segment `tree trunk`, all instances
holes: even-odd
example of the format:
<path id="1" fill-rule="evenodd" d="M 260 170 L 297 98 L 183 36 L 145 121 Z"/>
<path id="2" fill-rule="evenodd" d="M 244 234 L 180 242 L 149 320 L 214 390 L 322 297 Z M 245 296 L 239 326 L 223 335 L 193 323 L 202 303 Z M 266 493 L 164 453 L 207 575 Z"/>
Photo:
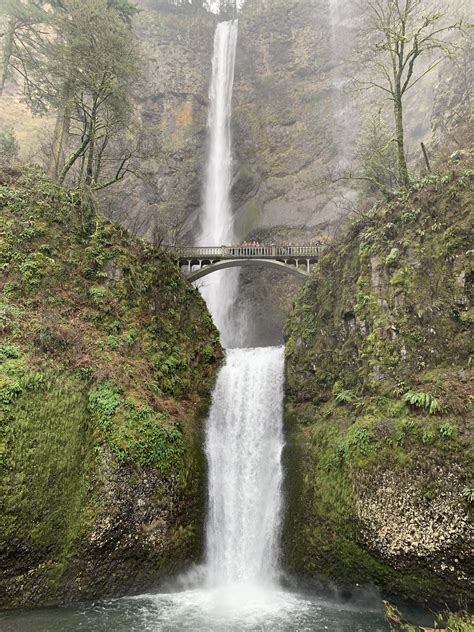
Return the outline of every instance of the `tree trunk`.
<path id="1" fill-rule="evenodd" d="M 94 164 L 96 137 L 94 123 L 93 125 L 91 133 L 90 144 L 89 144 L 87 161 L 86 170 L 86 175 L 85 182 L 87 186 L 92 186 L 94 182 Z"/>
<path id="2" fill-rule="evenodd" d="M 9 19 L 8 25 L 8 29 L 5 35 L 5 40 L 2 64 L 2 72 L 0 80 L 0 95 L 2 97 L 8 75 L 10 64 L 10 60 L 13 52 L 13 48 L 16 22 L 13 17 Z"/>
<path id="3" fill-rule="evenodd" d="M 70 102 L 72 90 L 70 83 L 66 82 L 63 91 L 62 98 L 62 102 L 57 115 L 55 128 L 53 137 L 51 157 L 48 166 L 48 172 L 51 177 L 58 178 L 61 173 L 65 163 L 65 153 L 68 141 L 71 121 L 71 104 Z"/>
<path id="4" fill-rule="evenodd" d="M 404 140 L 403 107 L 402 100 L 400 94 L 396 94 L 394 100 L 394 110 L 396 134 L 396 139 L 398 151 L 398 165 L 399 185 L 404 188 L 409 188 L 410 181 L 406 159 Z"/>
<path id="5" fill-rule="evenodd" d="M 63 168 L 58 180 L 59 184 L 63 184 L 68 173 L 78 159 L 80 157 L 84 154 L 87 149 L 89 142 L 89 138 L 86 134 L 80 146 L 69 158 L 66 162 Z"/>

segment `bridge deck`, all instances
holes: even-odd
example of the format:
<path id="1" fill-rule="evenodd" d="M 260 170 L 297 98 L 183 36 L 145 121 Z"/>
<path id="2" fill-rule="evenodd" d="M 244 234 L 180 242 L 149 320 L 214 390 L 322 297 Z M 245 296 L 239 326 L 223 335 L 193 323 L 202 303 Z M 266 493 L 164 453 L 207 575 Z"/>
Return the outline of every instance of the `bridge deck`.
<path id="1" fill-rule="evenodd" d="M 179 247 L 173 249 L 174 253 L 180 260 L 203 259 L 211 259 L 215 260 L 226 259 L 248 259 L 252 258 L 261 259 L 274 259 L 297 258 L 316 260 L 321 255 L 322 246 L 290 246 L 281 245 L 277 246 L 231 246 L 209 247 Z"/>

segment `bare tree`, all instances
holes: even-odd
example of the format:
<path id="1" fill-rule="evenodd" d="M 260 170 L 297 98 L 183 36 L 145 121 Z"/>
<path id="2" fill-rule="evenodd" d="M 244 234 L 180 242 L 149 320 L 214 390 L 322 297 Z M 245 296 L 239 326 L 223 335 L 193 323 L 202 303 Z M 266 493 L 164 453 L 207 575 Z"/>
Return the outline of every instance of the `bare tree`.
<path id="1" fill-rule="evenodd" d="M 367 27 L 363 35 L 362 54 L 367 74 L 370 78 L 362 83 L 384 92 L 393 103 L 395 141 L 397 145 L 399 186 L 407 188 L 410 181 L 405 150 L 404 123 L 404 97 L 423 77 L 429 73 L 454 51 L 454 45 L 446 39 L 449 33 L 462 28 L 462 22 L 446 22 L 446 13 L 439 9 L 429 9 L 426 0 L 364 0 L 361 10 L 367 17 Z M 422 60 L 428 62 L 423 65 Z"/>

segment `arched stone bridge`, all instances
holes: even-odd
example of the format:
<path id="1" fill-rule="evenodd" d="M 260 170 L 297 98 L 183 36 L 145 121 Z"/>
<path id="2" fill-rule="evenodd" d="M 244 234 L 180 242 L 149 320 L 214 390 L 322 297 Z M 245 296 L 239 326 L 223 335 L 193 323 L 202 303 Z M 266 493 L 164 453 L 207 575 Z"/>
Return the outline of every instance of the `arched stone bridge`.
<path id="1" fill-rule="evenodd" d="M 234 267 L 251 266 L 263 266 L 270 267 L 303 279 L 308 277 L 312 265 L 318 262 L 323 246 L 293 246 L 289 245 L 269 246 L 250 246 L 237 246 L 205 247 L 179 247 L 173 249 L 182 271 L 190 282 L 194 282 L 216 271 Z"/>

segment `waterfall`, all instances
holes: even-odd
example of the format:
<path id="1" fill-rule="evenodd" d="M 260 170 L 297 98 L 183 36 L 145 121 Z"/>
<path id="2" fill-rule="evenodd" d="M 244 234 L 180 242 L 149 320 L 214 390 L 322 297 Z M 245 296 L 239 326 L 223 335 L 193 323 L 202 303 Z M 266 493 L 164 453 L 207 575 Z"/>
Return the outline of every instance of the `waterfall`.
<path id="1" fill-rule="evenodd" d="M 206 535 L 206 566 L 208 587 L 217 588 L 231 585 L 268 584 L 277 576 L 280 523 L 282 474 L 281 455 L 283 447 L 282 418 L 284 355 L 282 348 L 242 349 L 244 328 L 239 324 L 242 310 L 235 309 L 239 283 L 238 268 L 211 274 L 201 291 L 220 331 L 223 344 L 227 349 L 225 366 L 221 369 L 215 389 L 206 431 L 206 451 L 209 475 L 209 502 Z M 218 23 L 215 35 L 208 122 L 209 146 L 200 234 L 197 245 L 216 246 L 236 242 L 231 202 L 232 164 L 231 109 L 238 26 L 237 20 Z"/>
<path id="2" fill-rule="evenodd" d="M 238 21 L 219 22 L 215 33 L 210 94 L 210 106 L 208 119 L 209 139 L 209 149 L 204 191 L 204 201 L 201 219 L 201 231 L 196 245 L 204 246 L 219 246 L 236 242 L 230 193 L 232 177 L 232 148 L 231 129 L 232 97 L 238 28 Z M 223 344 L 227 347 L 238 346 L 240 341 L 238 324 L 233 317 L 233 310 L 238 293 L 239 273 L 238 269 L 232 269 L 213 274 L 202 283 L 201 291 L 214 318 L 214 322 L 220 331 Z"/>
<path id="3" fill-rule="evenodd" d="M 282 347 L 253 349 L 236 349 L 228 351 L 225 365 L 219 374 L 207 427 L 206 450 L 209 467 L 209 514 L 207 528 L 207 565 L 210 584 L 216 586 L 232 583 L 268 583 L 275 579 L 278 569 L 282 474 L 281 455 L 283 444 L 282 419 L 284 351 Z"/>
<path id="4" fill-rule="evenodd" d="M 346 75 L 345 64 L 350 54 L 351 42 L 347 24 L 351 19 L 351 9 L 349 1 L 342 4 L 341 0 L 329 0 L 331 54 L 334 65 L 332 81 L 333 88 L 334 130 L 334 142 L 337 152 L 337 159 L 341 168 L 346 170 L 350 166 L 353 156 L 353 146 L 357 127 L 354 123 L 354 117 L 353 96 L 349 92 L 350 78 Z"/>

